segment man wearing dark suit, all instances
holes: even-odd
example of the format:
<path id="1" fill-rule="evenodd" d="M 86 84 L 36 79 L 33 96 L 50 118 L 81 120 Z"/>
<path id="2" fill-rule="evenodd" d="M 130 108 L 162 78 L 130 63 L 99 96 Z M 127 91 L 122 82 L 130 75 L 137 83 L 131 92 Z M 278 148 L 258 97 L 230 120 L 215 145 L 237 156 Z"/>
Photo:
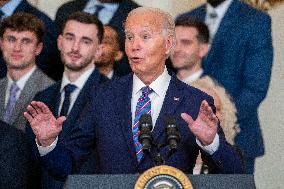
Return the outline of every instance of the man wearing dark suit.
<path id="1" fill-rule="evenodd" d="M 218 125 L 218 120 L 211 108 L 215 109 L 211 97 L 200 91 L 185 84 L 169 75 L 165 67 L 165 61 L 174 46 L 174 21 L 169 14 L 158 9 L 141 7 L 130 12 L 125 24 L 126 40 L 125 45 L 130 64 L 134 73 L 121 78 L 95 91 L 88 105 L 84 110 L 81 118 L 64 145 L 56 144 L 57 136 L 60 133 L 65 117 L 55 118 L 43 102 L 33 101 L 24 114 L 31 124 L 33 130 L 36 135 L 43 164 L 54 176 L 63 177 L 69 174 L 78 172 L 94 148 L 94 169 L 96 173 L 117 174 L 122 173 L 141 173 L 149 168 L 155 166 L 149 156 L 141 151 L 141 143 L 137 140 L 139 117 L 143 114 L 150 114 L 153 118 L 154 128 L 152 132 L 154 142 L 159 143 L 165 139 L 165 119 L 169 116 L 174 116 L 177 120 L 177 124 L 181 134 L 181 139 L 176 152 L 164 163 L 178 168 L 187 173 L 191 173 L 199 150 L 202 151 L 203 159 L 215 173 L 241 173 L 240 160 L 236 153 L 226 141 L 222 131 Z M 162 157 L 168 152 L 169 148 L 164 146 L 161 150 Z M 153 152 L 157 150 L 153 147 Z"/>
<path id="2" fill-rule="evenodd" d="M 45 89 L 54 82 L 35 66 L 35 60 L 42 50 L 43 45 L 44 27 L 42 21 L 30 14 L 21 12 L 23 13 L 17 13 L 3 20 L 0 29 L 0 45 L 5 62 L 7 66 L 8 72 L 7 76 L 0 80 L 0 119 L 11 125 L 12 125 L 21 130 L 25 130 L 26 120 L 23 115 L 27 105 L 31 102 L 37 92 Z"/>
<path id="3" fill-rule="evenodd" d="M 238 120 L 241 132 L 236 136 L 236 144 L 240 146 L 243 151 L 245 156 L 247 173 L 253 173 L 255 158 L 264 154 L 264 146 L 257 111 L 260 104 L 266 96 L 270 81 L 273 53 L 271 34 L 271 18 L 266 14 L 253 8 L 248 5 L 237 0 L 207 0 L 208 3 L 190 12 L 181 15 L 180 17 L 186 17 L 190 16 L 197 17 L 205 21 L 208 25 L 212 37 L 210 50 L 203 62 L 203 66 L 205 73 L 210 75 L 223 85 L 228 92 L 233 98 L 236 105 L 238 115 Z"/>
<path id="4" fill-rule="evenodd" d="M 75 124 L 83 108 L 88 103 L 92 93 L 92 89 L 101 83 L 108 80 L 107 78 L 102 75 L 95 69 L 94 62 L 94 58 L 99 44 L 101 43 L 103 35 L 103 25 L 96 17 L 87 13 L 82 13 L 74 13 L 70 15 L 64 25 L 62 33 L 58 39 L 58 47 L 61 53 L 62 61 L 64 64 L 64 71 L 62 80 L 56 83 L 45 90 L 37 94 L 34 99 L 43 102 L 50 107 L 50 109 L 55 116 L 67 116 L 63 126 L 62 131 L 59 136 L 58 143 L 64 144 L 65 139 L 69 136 L 71 131 Z M 58 181 L 52 178 L 45 170 L 43 173 L 43 188 L 50 188 L 54 189 L 63 187 L 64 182 Z M 68 92 L 66 92 L 67 88 L 71 85 L 75 86 L 75 90 L 71 92 L 70 97 L 66 96 Z M 67 99 L 69 97 L 69 107 L 65 113 L 62 113 Z M 30 127 L 27 127 L 27 132 L 34 142 L 34 137 Z"/>
<path id="5" fill-rule="evenodd" d="M 25 0 L 4 0 L 0 2 L 0 9 L 4 14 L 1 18 L 10 16 L 15 13 L 20 12 L 24 12 L 32 14 L 38 18 L 43 21 L 46 33 L 44 37 L 43 49 L 41 53 L 37 58 L 36 63 L 39 68 L 50 77 L 56 80 L 58 80 L 62 77 L 63 67 L 62 63 L 60 62 L 60 58 L 58 50 L 56 44 L 56 40 L 58 35 L 58 31 L 57 27 L 53 21 L 45 14 L 33 6 Z M 6 75 L 6 67 L 3 59 L 1 54 L 0 63 L 0 79 Z"/>
<path id="6" fill-rule="evenodd" d="M 26 189 L 32 187 L 28 185 L 30 180 L 31 150 L 28 144 L 27 139 L 23 132 L 9 125 L 4 122 L 0 121 L 0 179 L 0 188 L 19 189 Z"/>
<path id="7" fill-rule="evenodd" d="M 129 12 L 136 8 L 140 6 L 131 0 L 73 0 L 75 1 L 68 2 L 62 5 L 58 10 L 56 14 L 55 22 L 59 28 L 62 24 L 65 18 L 70 14 L 77 11 L 81 11 L 86 12 L 97 15 L 104 25 L 108 25 L 114 28 L 118 32 L 120 47 L 124 52 L 124 40 L 125 36 L 123 26 L 123 24 Z M 131 70 L 127 60 L 127 56 L 124 56 L 120 64 L 116 65 L 115 69 L 118 75 L 122 76 L 128 74 Z"/>
<path id="8" fill-rule="evenodd" d="M 117 32 L 111 27 L 109 26 L 104 26 L 104 36 L 102 41 L 100 53 L 98 53 L 98 57 L 95 58 L 95 63 L 96 67 L 99 71 L 101 73 L 110 79 L 114 80 L 120 78 L 114 69 L 115 64 L 119 64 L 123 56 L 123 52 L 120 49 L 119 41 Z"/>

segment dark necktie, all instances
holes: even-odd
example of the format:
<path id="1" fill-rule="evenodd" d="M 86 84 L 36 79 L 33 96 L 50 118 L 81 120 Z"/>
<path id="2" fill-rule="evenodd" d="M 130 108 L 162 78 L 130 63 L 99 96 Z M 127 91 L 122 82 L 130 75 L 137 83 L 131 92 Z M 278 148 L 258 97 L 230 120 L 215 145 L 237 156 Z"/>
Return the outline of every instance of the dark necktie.
<path id="1" fill-rule="evenodd" d="M 136 152 L 137 160 L 139 163 L 143 156 L 142 146 L 140 142 L 138 140 L 139 132 L 140 134 L 139 127 L 139 121 L 140 117 L 144 114 L 151 114 L 151 103 L 150 99 L 148 95 L 153 91 L 150 87 L 146 86 L 141 89 L 142 90 L 142 94 L 138 100 L 135 113 L 134 124 L 132 128 L 133 138 L 134 143 Z"/>
<path id="2" fill-rule="evenodd" d="M 16 96 L 18 91 L 19 91 L 19 88 L 15 82 L 11 85 L 10 91 L 8 103 L 7 103 L 5 111 L 3 115 L 3 121 L 4 121 L 9 124 L 10 124 L 12 114 L 15 107 L 16 102 L 17 100 Z"/>
<path id="3" fill-rule="evenodd" d="M 70 96 L 73 91 L 77 88 L 76 86 L 72 84 L 69 84 L 65 86 L 64 89 L 65 95 L 63 104 L 60 112 L 60 116 L 67 116 L 70 105 Z"/>
<path id="4" fill-rule="evenodd" d="M 94 14 L 98 19 L 99 17 L 98 18 L 99 14 L 99 13 L 104 7 L 105 6 L 98 4 L 100 5 L 95 5 L 96 11 L 95 10 Z"/>

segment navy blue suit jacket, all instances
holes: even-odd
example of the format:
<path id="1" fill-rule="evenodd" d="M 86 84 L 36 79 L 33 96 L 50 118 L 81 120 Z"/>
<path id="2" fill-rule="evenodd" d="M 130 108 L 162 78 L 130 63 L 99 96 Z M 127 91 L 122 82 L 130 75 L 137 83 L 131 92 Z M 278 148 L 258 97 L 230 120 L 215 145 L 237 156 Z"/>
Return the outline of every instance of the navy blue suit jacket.
<path id="1" fill-rule="evenodd" d="M 58 80 L 61 78 L 63 70 L 63 65 L 61 62 L 58 49 L 57 50 L 57 45 L 58 29 L 54 22 L 45 14 L 36 8 L 31 5 L 25 0 L 23 0 L 18 6 L 15 10 L 14 13 L 19 12 L 24 12 L 29 13 L 35 16 L 41 20 L 42 20 L 45 26 L 45 34 L 43 43 L 44 45 L 43 49 L 40 55 L 36 58 L 36 63 L 40 69 L 44 71 L 47 75 L 56 80 Z M 1 53 L 0 64 L 0 78 L 6 76 L 6 66 Z"/>
<path id="2" fill-rule="evenodd" d="M 238 121 L 241 131 L 236 138 L 236 142 L 244 152 L 246 157 L 253 158 L 264 154 L 264 146 L 258 116 L 258 107 L 265 97 L 269 86 L 273 57 L 273 53 L 271 31 L 271 20 L 268 15 L 255 9 L 248 5 L 237 0 L 234 0 L 223 17 L 218 30 L 213 40 L 212 45 L 207 57 L 202 62 L 205 73 L 216 79 L 220 83 L 221 83 L 232 97 L 236 105 Z M 205 4 L 192 11 L 179 16 L 193 16 L 205 20 L 206 10 Z"/>
<path id="3" fill-rule="evenodd" d="M 72 133 L 70 133 L 76 122 L 79 116 L 85 105 L 89 102 L 92 95 L 92 89 L 97 87 L 100 84 L 109 80 L 106 77 L 102 75 L 95 69 L 89 77 L 77 98 L 66 120 L 63 125 L 61 133 L 60 133 L 58 143 L 64 143 L 64 140 Z M 53 114 L 57 117 L 59 116 L 59 107 L 61 96 L 60 89 L 61 85 L 61 81 L 59 81 L 43 91 L 39 92 L 34 98 L 35 101 L 40 101 L 46 104 L 50 109 Z M 43 188 L 51 188 L 53 189 L 58 188 L 62 188 L 64 183 L 51 177 L 48 173 L 44 171 L 43 174 Z M 30 126 L 28 126 L 26 131 L 30 138 L 34 142 L 35 137 L 32 131 Z M 36 147 L 34 144 L 33 149 L 35 155 L 35 159 L 39 160 L 38 159 L 39 155 Z"/>
<path id="4" fill-rule="evenodd" d="M 146 154 L 139 164 L 136 157 L 131 128 L 132 123 L 131 114 L 132 74 L 115 81 L 97 90 L 84 110 L 78 124 L 74 128 L 69 138 L 65 141 L 64 145 L 57 145 L 54 150 L 41 158 L 47 170 L 56 177 L 63 177 L 69 174 L 78 172 L 93 150 L 93 167 L 94 173 L 111 174 L 122 174 L 141 173 L 155 165 Z M 165 162 L 168 165 L 173 166 L 187 173 L 192 173 L 196 158 L 200 149 L 196 142 L 195 136 L 192 134 L 187 125 L 182 119 L 180 115 L 183 112 L 187 112 L 195 119 L 198 114 L 200 105 L 202 100 L 206 99 L 213 109 L 214 108 L 213 101 L 211 97 L 204 93 L 183 83 L 175 78 L 172 78 L 160 113 L 152 133 L 155 143 L 159 143 L 165 141 L 165 120 L 170 114 L 177 118 L 178 125 L 181 135 L 181 141 L 175 154 L 170 159 Z M 215 173 L 241 173 L 240 159 L 232 148 L 225 140 L 223 133 L 219 126 L 218 133 L 220 137 L 220 145 L 218 150 L 211 156 L 202 151 L 203 159 Z M 167 146 L 161 149 L 162 156 L 169 150 Z"/>

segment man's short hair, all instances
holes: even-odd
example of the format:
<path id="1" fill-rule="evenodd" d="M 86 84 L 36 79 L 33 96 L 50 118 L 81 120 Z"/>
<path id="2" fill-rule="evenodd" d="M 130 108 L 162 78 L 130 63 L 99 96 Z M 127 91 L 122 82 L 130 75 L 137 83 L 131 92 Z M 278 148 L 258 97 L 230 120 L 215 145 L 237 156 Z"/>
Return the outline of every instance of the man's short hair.
<path id="1" fill-rule="evenodd" d="M 6 30 L 9 29 L 13 31 L 21 32 L 25 31 L 29 31 L 35 33 L 37 38 L 38 42 L 43 42 L 44 35 L 45 33 L 45 29 L 44 24 L 40 19 L 33 15 L 28 13 L 22 12 L 18 12 L 2 20 L 0 28 L 0 37 L 3 38 L 3 36 Z"/>
<path id="2" fill-rule="evenodd" d="M 198 19 L 193 17 L 180 17 L 182 18 L 178 18 L 175 22 L 175 26 L 192 27 L 196 29 L 198 33 L 197 36 L 198 41 L 202 43 L 209 43 L 209 30 L 205 23 Z"/>
<path id="3" fill-rule="evenodd" d="M 67 22 L 71 20 L 72 20 L 85 24 L 92 24 L 96 25 L 98 31 L 97 35 L 99 43 L 101 43 L 103 38 L 104 30 L 102 22 L 94 15 L 88 13 L 77 11 L 68 16 L 65 20 L 62 26 L 61 30 L 61 34 L 62 34 Z"/>

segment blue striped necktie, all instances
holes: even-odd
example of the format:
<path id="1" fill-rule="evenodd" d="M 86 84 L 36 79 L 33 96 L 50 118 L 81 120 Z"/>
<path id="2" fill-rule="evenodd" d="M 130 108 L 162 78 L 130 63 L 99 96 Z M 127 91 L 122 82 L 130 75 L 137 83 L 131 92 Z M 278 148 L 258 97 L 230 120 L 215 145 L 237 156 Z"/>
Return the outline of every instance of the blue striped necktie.
<path id="1" fill-rule="evenodd" d="M 136 152 L 137 160 L 139 163 L 143 156 L 142 146 L 140 142 L 138 140 L 139 132 L 139 120 L 142 114 L 151 114 L 151 103 L 150 99 L 148 95 L 153 91 L 150 87 L 146 86 L 141 89 L 142 93 L 142 94 L 138 100 L 136 107 L 134 122 L 134 124 L 132 128 L 133 138 L 134 143 Z"/>

